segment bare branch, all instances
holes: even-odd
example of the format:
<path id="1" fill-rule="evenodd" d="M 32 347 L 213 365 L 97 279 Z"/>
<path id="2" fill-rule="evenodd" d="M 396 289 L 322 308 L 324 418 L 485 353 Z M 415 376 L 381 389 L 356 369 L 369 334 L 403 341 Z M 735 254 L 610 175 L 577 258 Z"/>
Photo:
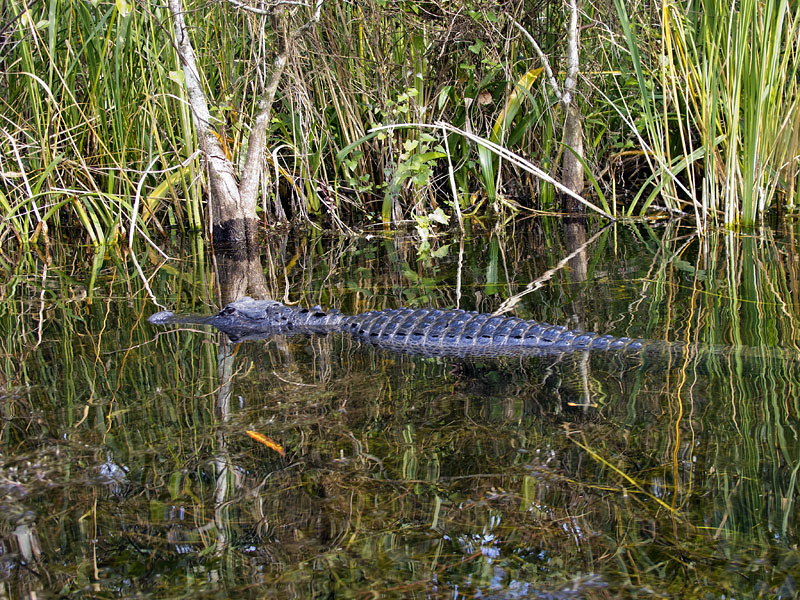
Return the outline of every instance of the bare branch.
<path id="1" fill-rule="evenodd" d="M 316 0 L 314 12 L 310 20 L 298 29 L 294 36 L 295 37 L 301 34 L 303 34 L 314 25 L 319 22 L 320 18 L 322 4 L 324 3 L 324 0 Z"/>
<path id="2" fill-rule="evenodd" d="M 567 72 L 564 84 L 563 94 L 561 101 L 564 107 L 568 107 L 575 92 L 577 81 L 577 76 L 579 69 L 578 28 L 578 9 L 576 0 L 569 0 L 570 8 L 570 18 L 567 42 Z"/>
<path id="3" fill-rule="evenodd" d="M 273 62 L 273 69 L 267 84 L 263 98 L 259 101 L 258 112 L 248 140 L 248 148 L 242 173 L 240 189 L 243 205 L 255 208 L 259 181 L 261 173 L 261 162 L 263 158 L 267 130 L 271 116 L 272 107 L 280 80 L 288 60 L 288 16 L 284 8 L 277 16 L 278 53 Z"/>
<path id="4" fill-rule="evenodd" d="M 289 5 L 294 6 L 301 6 L 309 8 L 312 6 L 309 3 L 298 0 L 275 0 L 268 3 L 266 8 L 257 8 L 244 3 L 238 0 L 225 0 L 229 3 L 238 8 L 254 14 L 265 16 L 266 15 L 271 15 L 274 9 L 281 6 L 285 6 Z"/>
<path id="5" fill-rule="evenodd" d="M 247 154 L 241 178 L 240 191 L 243 205 L 255 207 L 261 170 L 260 166 L 266 142 L 266 135 L 270 120 L 273 103 L 281 77 L 286 66 L 291 46 L 295 39 L 306 32 L 319 21 L 323 0 L 316 0 L 314 12 L 310 20 L 290 36 L 288 28 L 288 15 L 285 10 L 278 13 L 278 53 L 273 63 L 273 68 L 262 99 L 259 103 L 257 116 L 249 137 Z"/>
<path id="6" fill-rule="evenodd" d="M 285 51 L 276 57 L 273 66 L 273 70 L 267 85 L 264 98 L 259 101 L 259 110 L 248 140 L 248 148 L 241 179 L 240 190 L 243 204 L 255 206 L 261 169 L 261 163 L 266 142 L 266 135 L 270 120 L 272 107 L 279 82 L 287 62 L 287 55 Z"/>
<path id="7" fill-rule="evenodd" d="M 560 88 L 554 76 L 551 66 L 547 57 L 543 52 L 536 41 L 531 34 L 516 21 L 513 17 L 509 17 L 513 25 L 528 39 L 543 65 L 549 83 L 552 88 L 554 93 L 559 100 L 563 102 L 563 96 Z"/>

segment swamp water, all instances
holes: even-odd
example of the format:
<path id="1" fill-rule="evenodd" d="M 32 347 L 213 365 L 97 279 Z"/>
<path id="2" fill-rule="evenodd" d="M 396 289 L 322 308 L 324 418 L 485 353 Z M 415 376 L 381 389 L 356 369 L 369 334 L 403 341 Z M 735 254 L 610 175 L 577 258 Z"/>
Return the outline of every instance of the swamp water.
<path id="1" fill-rule="evenodd" d="M 518 359 L 423 358 L 376 350 L 344 336 L 279 338 L 233 345 L 215 330 L 154 328 L 145 319 L 160 308 L 151 301 L 128 253 L 52 245 L 50 262 L 35 253 L 0 255 L 0 397 L 3 413 L 0 465 L 0 598 L 369 598 L 794 598 L 800 569 L 798 510 L 800 379 L 798 258 L 793 231 L 696 236 L 676 223 L 565 231 L 559 221 L 543 221 L 499 238 L 488 234 L 437 242 L 428 250 L 412 237 L 317 238 L 299 235 L 269 238 L 251 270 L 273 298 L 355 312 L 399 306 L 476 309 L 488 313 L 513 302 L 513 315 L 618 335 L 748 348 L 717 355 L 652 357 L 595 352 Z M 137 255 L 156 301 L 173 311 L 210 313 L 219 308 L 220 286 L 229 285 L 229 261 L 212 258 L 197 240 L 167 248 L 169 263 L 142 247 Z M 285 449 L 285 456 L 250 437 L 249 430 L 266 436 Z"/>

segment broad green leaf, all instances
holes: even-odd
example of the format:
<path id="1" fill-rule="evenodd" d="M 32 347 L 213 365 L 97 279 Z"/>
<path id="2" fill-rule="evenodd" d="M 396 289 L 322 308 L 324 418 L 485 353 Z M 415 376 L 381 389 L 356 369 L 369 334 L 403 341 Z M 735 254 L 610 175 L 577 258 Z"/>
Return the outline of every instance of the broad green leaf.
<path id="1" fill-rule="evenodd" d="M 540 68 L 532 69 L 523 75 L 516 83 L 514 88 L 507 98 L 505 105 L 494 125 L 490 140 L 496 143 L 500 143 L 504 132 L 507 131 L 520 109 L 524 97 L 536 79 L 544 68 Z"/>

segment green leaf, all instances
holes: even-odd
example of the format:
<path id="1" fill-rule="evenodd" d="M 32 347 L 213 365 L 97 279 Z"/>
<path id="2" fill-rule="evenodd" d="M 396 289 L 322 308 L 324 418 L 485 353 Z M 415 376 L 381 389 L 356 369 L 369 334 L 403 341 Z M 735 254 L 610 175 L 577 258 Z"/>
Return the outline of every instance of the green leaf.
<path id="1" fill-rule="evenodd" d="M 445 258 L 449 253 L 450 244 L 444 245 L 436 249 L 435 251 L 431 252 L 431 257 L 436 258 Z"/>
<path id="2" fill-rule="evenodd" d="M 345 157 L 354 149 L 363 143 L 377 136 L 381 132 L 372 132 L 355 141 L 347 146 L 341 150 L 336 154 L 336 161 L 341 164 Z"/>
<path id="3" fill-rule="evenodd" d="M 482 41 L 478 40 L 473 44 L 469 46 L 468 45 L 468 49 L 476 55 L 480 53 L 485 44 Z"/>
<path id="4" fill-rule="evenodd" d="M 504 109 L 502 110 L 495 123 L 491 135 L 490 140 L 499 144 L 505 131 L 507 131 L 521 107 L 521 104 L 524 96 L 528 95 L 528 91 L 534 82 L 544 69 L 542 68 L 528 70 L 516 83 L 514 88 L 507 98 Z"/>
<path id="5" fill-rule="evenodd" d="M 124 0 L 115 0 L 115 5 L 117 10 L 122 17 L 127 17 L 130 15 L 132 8 L 130 4 Z"/>
<path id="6" fill-rule="evenodd" d="M 427 152 L 422 154 L 418 155 L 418 160 L 423 163 L 429 162 L 447 156 L 444 152 Z"/>
<path id="7" fill-rule="evenodd" d="M 444 106 L 445 106 L 449 99 L 449 95 L 453 87 L 452 85 L 448 85 L 441 89 L 439 96 L 437 104 L 438 110 L 442 110 Z"/>
<path id="8" fill-rule="evenodd" d="M 449 224 L 449 216 L 445 214 L 441 207 L 439 207 L 433 212 L 428 214 L 428 218 L 432 221 L 435 221 L 445 225 Z"/>

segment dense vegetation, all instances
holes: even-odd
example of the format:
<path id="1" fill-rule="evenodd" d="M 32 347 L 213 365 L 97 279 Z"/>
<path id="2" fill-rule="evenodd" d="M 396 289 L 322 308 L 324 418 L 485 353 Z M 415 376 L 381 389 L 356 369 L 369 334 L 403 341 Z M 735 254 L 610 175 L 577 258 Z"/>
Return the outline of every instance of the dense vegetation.
<path id="1" fill-rule="evenodd" d="M 553 91 L 564 85 L 570 6 L 540 0 L 364 1 L 323 0 L 315 22 L 315 6 L 221 3 L 189 1 L 184 6 L 216 135 L 232 164 L 242 165 L 258 105 L 274 69 L 274 56 L 283 49 L 288 59 L 272 105 L 261 174 L 260 217 L 268 224 L 297 217 L 339 227 L 415 219 L 423 231 L 455 215 L 493 216 L 559 209 L 553 184 L 530 173 L 530 162 L 558 182 L 562 155 L 573 151 L 563 143 L 566 112 Z M 760 222 L 768 213 L 796 209 L 800 176 L 800 112 L 798 108 L 800 5 L 787 1 L 615 2 L 579 5 L 580 71 L 574 102 L 583 127 L 583 166 L 591 203 L 606 214 L 629 216 L 684 212 L 694 214 L 698 228 Z M 14 0 L 4 3 L 0 33 L 0 178 L 0 242 L 13 234 L 25 243 L 44 231 L 79 224 L 94 244 L 113 242 L 136 220 L 141 233 L 169 226 L 203 230 L 207 221 L 207 186 L 168 8 L 157 3 L 54 1 L 29 3 Z M 553 77 L 543 70 L 542 56 L 548 57 Z M 476 144 L 477 137 L 495 143 L 489 147 Z"/>

